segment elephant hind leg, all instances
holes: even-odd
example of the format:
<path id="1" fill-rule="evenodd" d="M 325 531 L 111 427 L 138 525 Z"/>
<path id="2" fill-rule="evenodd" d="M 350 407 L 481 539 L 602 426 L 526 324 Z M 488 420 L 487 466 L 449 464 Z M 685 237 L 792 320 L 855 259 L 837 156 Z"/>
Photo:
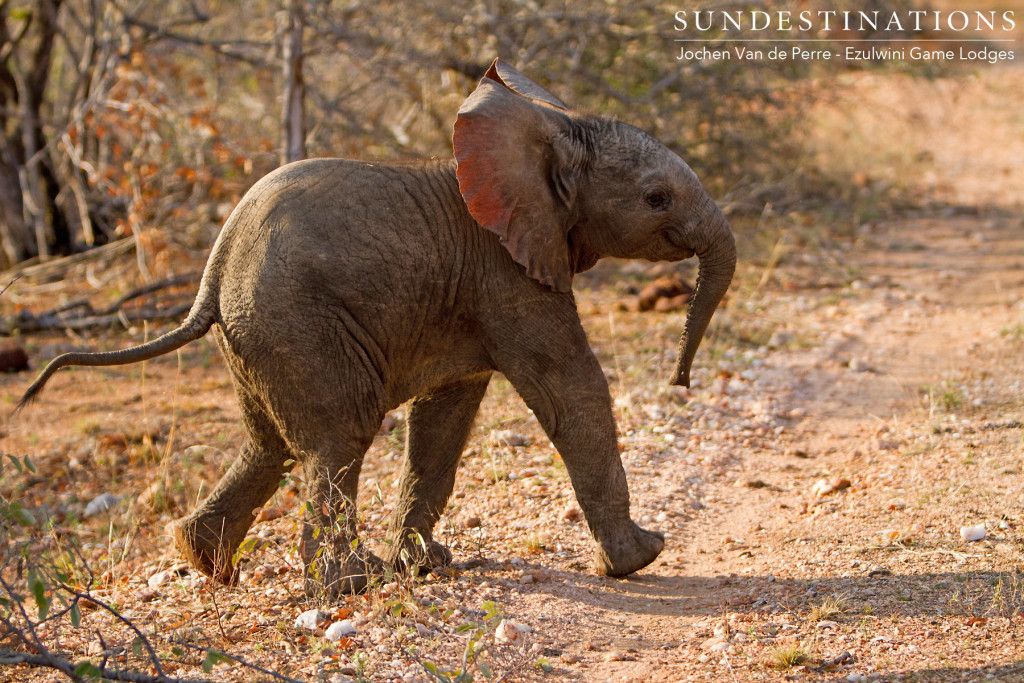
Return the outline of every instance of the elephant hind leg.
<path id="1" fill-rule="evenodd" d="M 358 593 L 366 588 L 374 575 L 382 574 L 383 564 L 358 538 L 356 500 L 358 481 L 364 452 L 370 441 L 347 442 L 343 448 L 332 448 L 307 457 L 302 467 L 309 494 L 309 501 L 304 510 L 302 536 L 299 548 L 304 565 L 304 581 L 306 594 L 320 598 L 332 598 L 340 594 Z M 330 444 L 335 437 L 328 435 L 325 442 Z"/>
<path id="2" fill-rule="evenodd" d="M 433 539 L 432 532 L 452 493 L 456 470 L 474 419 L 490 378 L 489 372 L 435 390 L 414 400 L 409 413 L 406 455 L 400 480 L 398 501 L 392 516 L 388 536 L 389 547 L 384 554 L 384 560 L 393 566 L 429 569 L 450 564 L 451 552 Z"/>
<path id="3" fill-rule="evenodd" d="M 201 572 L 225 583 L 233 583 L 235 579 L 234 556 L 254 520 L 254 512 L 269 500 L 290 468 L 284 463 L 293 457 L 272 419 L 256 398 L 240 388 L 238 395 L 249 440 L 208 497 L 189 515 L 172 523 L 168 528 L 180 553 Z"/>
<path id="4" fill-rule="evenodd" d="M 358 538 L 356 504 L 359 478 L 364 456 L 379 429 L 384 413 L 377 383 L 348 376 L 330 383 L 336 392 L 311 396 L 301 401 L 292 396 L 274 405 L 275 414 L 279 416 L 291 451 L 299 454 L 309 502 L 304 505 L 302 537 L 299 548 L 304 565 L 305 590 L 309 595 L 320 598 L 331 598 L 343 593 L 356 593 L 364 590 L 373 576 L 382 574 L 383 564 Z"/>

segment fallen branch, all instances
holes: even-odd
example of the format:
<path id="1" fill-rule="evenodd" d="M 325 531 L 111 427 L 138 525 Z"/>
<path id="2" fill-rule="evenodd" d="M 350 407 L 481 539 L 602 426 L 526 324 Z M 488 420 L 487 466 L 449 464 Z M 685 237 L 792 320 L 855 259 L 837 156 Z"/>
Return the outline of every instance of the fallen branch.
<path id="1" fill-rule="evenodd" d="M 87 592 L 81 592 L 58 580 L 50 586 L 69 595 L 73 600 L 62 610 L 34 622 L 25 607 L 24 599 L 15 592 L 13 586 L 0 575 L 0 588 L 12 611 L 7 616 L 0 614 L 0 624 L 7 633 L 26 645 L 31 651 L 19 651 L 0 647 L 0 667 L 23 665 L 54 669 L 77 683 L 84 683 L 89 680 L 109 680 L 130 683 L 212 683 L 210 679 L 179 678 L 166 674 L 161 666 L 161 659 L 150 639 L 129 619 L 124 616 L 113 606 Z M 70 614 L 80 601 L 86 599 L 113 616 L 130 629 L 146 653 L 148 660 L 148 668 L 154 673 L 148 673 L 143 670 L 111 669 L 106 666 L 106 657 L 97 665 L 88 660 L 72 662 L 59 649 L 55 652 L 47 647 L 37 631 L 45 623 L 55 624 Z M 207 659 L 202 665 L 205 672 L 217 661 L 231 661 L 246 669 L 283 683 L 306 683 L 259 666 L 233 655 L 169 638 L 167 642 L 206 654 Z"/>
<path id="2" fill-rule="evenodd" d="M 74 681 L 82 681 L 86 678 L 77 672 L 77 665 L 62 657 L 55 655 L 48 651 L 44 654 L 36 654 L 16 652 L 8 650 L 0 650 L 0 665 L 8 665 L 27 664 L 33 666 L 56 669 Z M 97 667 L 89 671 L 94 674 L 98 673 L 102 680 L 124 681 L 128 683 L 211 683 L 209 679 L 192 679 L 178 678 L 165 675 L 154 675 L 131 671 L 124 671 Z"/>
<path id="3" fill-rule="evenodd" d="M 88 299 L 84 298 L 72 301 L 39 315 L 41 317 L 59 315 L 80 308 L 84 308 L 88 315 L 95 316 L 109 315 L 118 312 L 124 305 L 133 300 L 148 294 L 172 287 L 193 284 L 199 281 L 201 274 L 195 272 L 170 277 L 163 280 L 145 285 L 129 291 L 111 304 L 101 309 L 94 309 Z"/>
<path id="4" fill-rule="evenodd" d="M 85 299 L 76 300 L 37 315 L 27 312 L 21 312 L 9 317 L 0 324 L 0 334 L 10 335 L 16 330 L 22 333 L 61 330 L 82 330 L 109 326 L 119 323 L 127 326 L 133 323 L 179 317 L 191 308 L 192 296 L 188 302 L 164 308 L 145 308 L 129 311 L 122 310 L 126 304 L 141 297 L 164 289 L 197 283 L 200 276 L 197 272 L 172 277 L 131 290 L 109 305 L 97 310 Z M 76 311 L 76 317 L 67 316 L 72 311 Z"/>
<path id="5" fill-rule="evenodd" d="M 127 252 L 134 248 L 136 240 L 133 236 L 61 258 L 40 261 L 38 257 L 22 263 L 11 269 L 0 274 L 0 280 L 12 277 L 32 277 L 44 274 L 55 274 L 80 263 L 107 257 L 114 257 Z"/>
<path id="6" fill-rule="evenodd" d="M 189 310 L 192 304 L 190 302 L 163 309 L 145 309 L 129 312 L 122 311 L 114 314 L 67 319 L 55 317 L 19 317 L 12 323 L 0 324 L 0 335 L 10 335 L 16 330 L 22 333 L 59 330 L 74 330 L 79 331 L 93 328 L 108 327 L 119 322 L 127 327 L 133 323 L 160 320 L 179 317 Z"/>

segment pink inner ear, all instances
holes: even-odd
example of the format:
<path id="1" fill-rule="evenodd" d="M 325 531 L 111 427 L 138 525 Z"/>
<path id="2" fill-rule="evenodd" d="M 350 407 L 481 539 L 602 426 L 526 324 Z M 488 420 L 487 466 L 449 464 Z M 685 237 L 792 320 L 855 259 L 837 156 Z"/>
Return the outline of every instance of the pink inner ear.
<path id="1" fill-rule="evenodd" d="M 506 238 L 512 207 L 505 199 L 499 180 L 505 171 L 500 166 L 495 155 L 493 126 L 491 120 L 460 115 L 455 124 L 454 143 L 457 166 L 456 173 L 462 195 L 474 219 L 484 227 Z"/>

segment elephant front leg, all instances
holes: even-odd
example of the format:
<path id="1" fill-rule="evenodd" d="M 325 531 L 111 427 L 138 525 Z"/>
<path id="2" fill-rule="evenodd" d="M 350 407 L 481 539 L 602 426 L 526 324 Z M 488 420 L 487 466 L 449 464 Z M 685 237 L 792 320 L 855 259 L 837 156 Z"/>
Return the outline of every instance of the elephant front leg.
<path id="1" fill-rule="evenodd" d="M 633 573 L 653 562 L 664 548 L 664 537 L 661 533 L 640 528 L 630 517 L 630 501 L 625 474 L 618 451 L 615 424 L 607 388 L 598 392 L 596 376 L 591 389 L 583 392 L 567 392 L 565 399 L 549 394 L 542 398 L 543 391 L 535 392 L 527 401 L 533 408 L 565 463 L 577 499 L 596 543 L 595 564 L 598 573 L 618 578 Z M 606 384 L 602 373 L 599 383 Z"/>
<path id="2" fill-rule="evenodd" d="M 653 562 L 665 546 L 662 533 L 643 530 L 629 517 L 630 498 L 618 448 L 616 429 L 607 382 L 596 358 L 590 348 L 571 299 L 566 298 L 567 305 L 548 314 L 549 318 L 530 328 L 536 336 L 519 346 L 511 346 L 504 340 L 517 338 L 509 332 L 498 336 L 492 355 L 501 359 L 498 368 L 506 375 L 535 414 L 565 463 L 576 496 L 597 544 L 595 563 L 599 573 L 616 577 L 630 574 Z M 537 323 L 542 312 L 519 319 Z"/>
<path id="3" fill-rule="evenodd" d="M 433 391 L 414 400 L 409 414 L 405 461 L 400 479 L 397 505 L 391 519 L 388 537 L 389 546 L 383 559 L 391 565 L 406 568 L 413 566 L 426 569 L 450 564 L 451 552 L 433 539 L 432 532 L 453 491 L 456 470 L 472 424 L 490 378 L 490 372 Z"/>

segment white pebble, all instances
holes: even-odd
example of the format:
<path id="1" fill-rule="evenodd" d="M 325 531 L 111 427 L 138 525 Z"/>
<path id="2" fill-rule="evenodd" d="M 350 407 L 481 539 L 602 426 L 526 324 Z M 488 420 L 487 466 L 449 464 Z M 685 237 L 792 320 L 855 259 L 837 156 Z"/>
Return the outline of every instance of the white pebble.
<path id="1" fill-rule="evenodd" d="M 870 367 L 866 360 L 858 358 L 853 358 L 848 362 L 848 366 L 851 371 L 860 373 L 861 372 L 865 372 L 870 369 Z"/>
<path id="2" fill-rule="evenodd" d="M 964 526 L 960 528 L 960 534 L 962 539 L 966 542 L 980 541 L 986 538 L 987 532 L 984 525 L 979 525 L 975 526 Z"/>
<path id="3" fill-rule="evenodd" d="M 524 642 L 527 634 L 531 629 L 527 625 L 503 619 L 496 628 L 494 636 L 495 642 L 505 644 L 518 645 Z"/>
<path id="4" fill-rule="evenodd" d="M 325 637 L 332 642 L 337 641 L 346 636 L 355 634 L 357 631 L 351 620 L 343 620 L 331 624 L 327 629 L 325 633 Z"/>
<path id="5" fill-rule="evenodd" d="M 121 497 L 108 493 L 104 493 L 92 500 L 87 506 L 84 513 L 85 517 L 90 517 L 108 510 L 116 506 Z"/>
<path id="6" fill-rule="evenodd" d="M 491 433 L 491 440 L 494 445 L 510 447 L 524 447 L 529 445 L 529 440 L 524 435 L 508 430 L 499 430 Z"/>
<path id="7" fill-rule="evenodd" d="M 827 479 L 820 479 L 812 486 L 811 493 L 817 498 L 821 498 L 831 493 L 835 490 Z"/>
<path id="8" fill-rule="evenodd" d="M 163 570 L 158 572 L 150 577 L 147 582 L 149 587 L 154 589 L 158 588 L 170 580 L 177 575 L 177 571 L 167 570 Z"/>
<path id="9" fill-rule="evenodd" d="M 315 630 L 322 623 L 327 620 L 329 615 L 317 609 L 312 609 L 304 612 L 295 619 L 294 625 L 296 629 Z"/>

